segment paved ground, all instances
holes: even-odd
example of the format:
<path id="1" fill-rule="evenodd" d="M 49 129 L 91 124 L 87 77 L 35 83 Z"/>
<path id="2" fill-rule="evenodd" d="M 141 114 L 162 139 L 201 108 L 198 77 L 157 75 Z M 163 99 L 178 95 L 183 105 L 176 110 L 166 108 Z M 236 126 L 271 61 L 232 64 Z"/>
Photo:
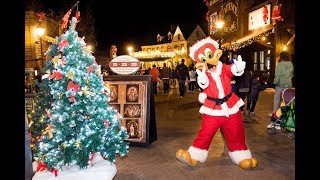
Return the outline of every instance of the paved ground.
<path id="1" fill-rule="evenodd" d="M 201 125 L 201 117 L 199 111 L 200 105 L 197 99 L 199 92 L 193 94 L 189 93 L 183 98 L 179 98 L 178 88 L 170 89 L 170 94 L 164 94 L 162 90 L 155 98 L 156 119 L 158 139 L 146 147 L 130 147 L 128 155 L 117 159 L 116 163 L 117 169 L 117 174 L 113 180 L 160 180 L 164 179 L 169 180 L 209 180 L 213 179 L 218 180 L 267 180 L 271 179 L 276 180 L 291 180 L 295 179 L 295 141 L 288 138 L 287 134 L 279 131 L 274 135 L 267 134 L 265 125 L 269 124 L 269 118 L 268 114 L 272 111 L 273 95 L 273 89 L 268 89 L 261 93 L 256 108 L 256 112 L 254 116 L 244 117 L 245 129 L 247 144 L 253 155 L 258 161 L 258 167 L 252 170 L 244 170 L 233 164 L 228 156 L 225 152 L 225 147 L 220 133 L 216 134 L 211 144 L 209 151 L 209 155 L 206 162 L 195 167 L 189 167 L 177 161 L 175 157 L 175 152 L 180 148 L 187 149 L 192 143 Z"/>

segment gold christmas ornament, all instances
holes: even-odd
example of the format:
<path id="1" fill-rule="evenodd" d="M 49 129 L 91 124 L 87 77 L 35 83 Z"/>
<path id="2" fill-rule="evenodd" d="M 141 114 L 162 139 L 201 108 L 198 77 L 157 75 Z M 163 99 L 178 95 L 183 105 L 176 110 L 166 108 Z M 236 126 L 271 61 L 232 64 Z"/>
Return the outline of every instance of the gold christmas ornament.
<path id="1" fill-rule="evenodd" d="M 81 142 L 78 140 L 77 140 L 74 145 L 79 148 L 80 146 L 81 148 Z"/>
<path id="2" fill-rule="evenodd" d="M 75 77 L 73 73 L 74 72 L 68 72 L 67 75 L 67 80 L 72 79 L 76 78 Z"/>

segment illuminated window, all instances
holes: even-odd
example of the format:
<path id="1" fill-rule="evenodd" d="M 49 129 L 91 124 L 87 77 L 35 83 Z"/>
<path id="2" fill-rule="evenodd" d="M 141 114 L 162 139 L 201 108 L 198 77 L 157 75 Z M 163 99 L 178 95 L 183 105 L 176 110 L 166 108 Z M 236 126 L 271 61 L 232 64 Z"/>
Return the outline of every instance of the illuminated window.
<path id="1" fill-rule="evenodd" d="M 258 56 L 257 58 L 257 52 L 254 52 L 253 61 L 254 59 L 253 70 L 256 71 L 257 70 L 258 64 L 258 58 L 257 60 Z"/>
<path id="2" fill-rule="evenodd" d="M 260 51 L 260 69 L 261 71 L 265 70 L 264 57 L 264 51 Z"/>
<path id="3" fill-rule="evenodd" d="M 259 51 L 259 58 L 258 56 L 258 52 L 254 52 L 253 57 L 253 70 L 256 71 L 263 71 L 267 69 L 268 65 L 268 63 L 271 63 L 267 61 L 265 61 L 265 51 Z"/>

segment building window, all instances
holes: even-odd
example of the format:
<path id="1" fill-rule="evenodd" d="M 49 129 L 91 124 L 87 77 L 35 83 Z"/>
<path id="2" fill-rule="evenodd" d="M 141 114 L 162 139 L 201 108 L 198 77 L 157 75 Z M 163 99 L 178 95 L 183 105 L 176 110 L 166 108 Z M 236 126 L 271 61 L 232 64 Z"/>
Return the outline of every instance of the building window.
<path id="1" fill-rule="evenodd" d="M 181 37 L 180 33 L 179 35 L 178 33 L 178 41 L 180 41 Z"/>
<path id="2" fill-rule="evenodd" d="M 267 69 L 269 61 L 265 60 L 265 51 L 260 51 L 258 52 L 254 52 L 253 57 L 253 70 L 256 71 L 263 71 Z M 259 57 L 258 55 L 259 52 Z"/>
<path id="3" fill-rule="evenodd" d="M 260 51 L 260 69 L 261 71 L 265 70 L 264 56 L 264 51 Z"/>
<path id="4" fill-rule="evenodd" d="M 184 44 L 181 44 L 181 48 L 184 48 Z"/>
<path id="5" fill-rule="evenodd" d="M 254 60 L 253 66 L 253 70 L 256 71 L 258 70 L 257 66 L 258 68 L 258 59 L 257 52 L 254 52 L 253 57 L 253 62 Z"/>

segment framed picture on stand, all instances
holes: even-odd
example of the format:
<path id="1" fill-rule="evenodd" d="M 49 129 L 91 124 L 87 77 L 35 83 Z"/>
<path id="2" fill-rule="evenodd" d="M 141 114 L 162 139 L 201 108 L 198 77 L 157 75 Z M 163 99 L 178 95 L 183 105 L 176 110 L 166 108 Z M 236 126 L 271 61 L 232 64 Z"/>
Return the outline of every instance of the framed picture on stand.
<path id="1" fill-rule="evenodd" d="M 110 96 L 113 96 L 108 103 L 115 109 L 119 110 L 119 112 L 123 118 L 121 123 L 127 130 L 129 137 L 126 141 L 130 141 L 130 145 L 146 146 L 157 139 L 156 122 L 155 116 L 154 101 L 152 87 L 152 75 L 110 75 L 103 78 L 106 87 L 110 88 Z"/>

